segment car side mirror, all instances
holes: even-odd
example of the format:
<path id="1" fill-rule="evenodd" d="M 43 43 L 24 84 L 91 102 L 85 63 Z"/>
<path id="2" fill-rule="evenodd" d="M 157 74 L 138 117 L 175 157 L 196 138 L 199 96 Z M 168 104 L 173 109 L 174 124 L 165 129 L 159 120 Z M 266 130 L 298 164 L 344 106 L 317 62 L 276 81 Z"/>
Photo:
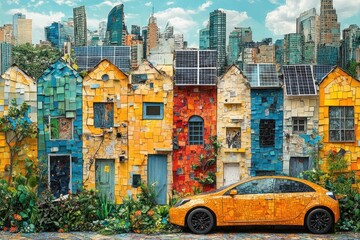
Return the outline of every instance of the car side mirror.
<path id="1" fill-rule="evenodd" d="M 237 190 L 235 189 L 231 189 L 230 192 L 230 196 L 238 195 L 237 194 Z"/>

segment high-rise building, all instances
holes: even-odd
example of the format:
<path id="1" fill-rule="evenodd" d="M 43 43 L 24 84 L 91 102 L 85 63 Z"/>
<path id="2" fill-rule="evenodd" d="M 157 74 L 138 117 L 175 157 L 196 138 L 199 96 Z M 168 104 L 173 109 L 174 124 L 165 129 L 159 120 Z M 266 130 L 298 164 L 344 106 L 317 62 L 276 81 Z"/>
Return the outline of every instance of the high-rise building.
<path id="1" fill-rule="evenodd" d="M 317 46 L 320 40 L 319 22 L 319 17 L 316 13 L 316 8 L 311 9 L 306 11 L 300 14 L 300 15 L 296 20 L 296 33 L 302 34 L 303 38 L 302 47 L 303 52 L 302 53 L 302 63 L 309 64 L 313 64 L 317 62 Z"/>
<path id="2" fill-rule="evenodd" d="M 320 65 L 337 65 L 339 60 L 339 46 L 331 44 L 321 44 L 318 46 L 317 59 L 317 63 Z"/>
<path id="3" fill-rule="evenodd" d="M 107 24 L 106 21 L 101 21 L 99 24 L 99 38 L 102 42 L 103 41 L 105 40 L 106 32 L 106 28 Z"/>
<path id="4" fill-rule="evenodd" d="M 201 50 L 205 50 L 209 49 L 210 40 L 209 31 L 209 26 L 208 26 L 205 28 L 200 30 L 199 33 L 199 49 Z"/>
<path id="5" fill-rule="evenodd" d="M 74 41 L 75 46 L 86 46 L 87 44 L 87 22 L 86 15 L 85 6 L 81 6 L 73 9 L 74 29 L 74 33 L 75 43 Z"/>
<path id="6" fill-rule="evenodd" d="M 150 18 L 149 18 L 147 30 L 147 39 L 146 43 L 147 43 L 146 55 L 149 56 L 151 50 L 157 46 L 158 45 L 159 37 L 159 29 L 157 25 L 157 20 L 154 15 L 154 13 L 153 12 Z"/>
<path id="7" fill-rule="evenodd" d="M 239 60 L 239 56 L 241 51 L 243 50 L 245 46 L 244 45 L 245 43 L 252 42 L 252 31 L 250 27 L 246 28 L 242 28 L 236 27 L 235 28 L 229 35 L 228 57 L 228 65 L 232 64 L 233 63 L 237 64 Z"/>
<path id="8" fill-rule="evenodd" d="M 1 42 L 0 45 L 0 75 L 4 73 L 11 65 L 12 61 L 12 45 L 8 43 Z"/>
<path id="9" fill-rule="evenodd" d="M 340 58 L 341 60 L 340 65 L 342 68 L 346 68 L 349 62 L 352 61 L 356 61 L 357 48 L 360 52 L 360 29 L 358 25 L 354 24 L 352 24 L 347 28 L 343 30 L 343 40 L 341 44 L 340 51 L 341 56 Z"/>
<path id="10" fill-rule="evenodd" d="M 302 60 L 302 46 L 303 38 L 302 34 L 296 33 L 290 33 L 284 35 L 284 64 L 301 64 Z"/>
<path id="11" fill-rule="evenodd" d="M 275 60 L 276 64 L 282 65 L 284 62 L 284 40 L 282 39 L 278 39 L 277 41 L 276 39 L 274 46 L 275 44 Z"/>
<path id="12" fill-rule="evenodd" d="M 168 39 L 173 37 L 174 33 L 174 27 L 169 24 L 171 23 L 167 22 L 164 32 L 162 33 L 160 37 L 163 38 Z"/>
<path id="13" fill-rule="evenodd" d="M 13 15 L 13 35 L 15 39 L 15 44 L 18 45 L 29 43 L 32 44 L 32 19 L 26 19 L 25 15 L 21 13 L 17 13 Z"/>
<path id="14" fill-rule="evenodd" d="M 257 52 L 255 63 L 275 63 L 276 59 L 275 58 L 275 45 L 269 44 L 271 45 L 262 45 L 258 47 L 258 54 Z"/>
<path id="15" fill-rule="evenodd" d="M 333 0 L 321 0 L 320 13 L 320 44 L 339 44 L 340 42 L 340 23 L 338 23 L 337 18 L 336 10 L 333 7 Z"/>
<path id="16" fill-rule="evenodd" d="M 141 35 L 143 40 L 143 59 L 146 59 L 147 55 L 147 38 L 148 28 L 149 27 L 145 26 L 143 28 L 142 26 L 142 31 Z"/>
<path id="17" fill-rule="evenodd" d="M 116 6 L 109 12 L 108 17 L 106 33 L 105 41 L 105 45 L 120 46 L 125 45 L 125 40 L 126 31 L 124 19 L 124 4 L 120 4 Z"/>
<path id="18" fill-rule="evenodd" d="M 15 38 L 13 36 L 13 25 L 11 24 L 6 24 L 2 27 L 0 27 L 0 42 L 10 43 L 11 44 L 15 44 Z"/>
<path id="19" fill-rule="evenodd" d="M 74 31 L 73 27 L 67 25 L 67 22 L 63 23 L 58 22 L 54 22 L 49 26 L 45 27 L 45 35 L 46 41 L 49 41 L 53 47 L 60 49 L 64 48 L 64 43 L 67 42 L 72 42 L 72 41 L 74 37 Z"/>
<path id="20" fill-rule="evenodd" d="M 226 64 L 226 13 L 218 9 L 210 13 L 209 30 L 210 41 L 209 48 L 213 50 L 217 50 L 218 75 L 221 75 L 225 70 L 224 68 Z"/>
<path id="21" fill-rule="evenodd" d="M 142 40 L 141 35 L 141 30 L 140 26 L 136 25 L 132 25 L 131 28 L 131 34 L 135 36 L 133 38 L 137 40 Z"/>

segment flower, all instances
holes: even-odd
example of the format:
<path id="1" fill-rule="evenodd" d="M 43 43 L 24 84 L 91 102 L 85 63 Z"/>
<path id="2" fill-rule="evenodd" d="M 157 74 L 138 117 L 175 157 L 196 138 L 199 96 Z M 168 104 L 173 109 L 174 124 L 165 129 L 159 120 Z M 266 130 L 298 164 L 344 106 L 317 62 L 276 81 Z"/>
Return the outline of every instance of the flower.
<path id="1" fill-rule="evenodd" d="M 61 227 L 59 230 L 58 228 L 58 233 L 63 233 L 64 231 Z"/>
<path id="2" fill-rule="evenodd" d="M 18 231 L 18 228 L 16 226 L 12 226 L 12 228 L 11 226 L 9 231 L 12 233 L 14 233 Z"/>
<path id="3" fill-rule="evenodd" d="M 153 216 L 154 215 L 154 211 L 153 210 L 149 210 L 147 213 L 148 216 Z"/>
<path id="4" fill-rule="evenodd" d="M 15 220 L 20 221 L 22 220 L 22 217 L 18 214 L 14 214 L 13 216 Z"/>
<path id="5" fill-rule="evenodd" d="M 141 211 L 139 210 L 138 209 L 135 213 L 135 215 L 136 217 L 141 215 Z"/>

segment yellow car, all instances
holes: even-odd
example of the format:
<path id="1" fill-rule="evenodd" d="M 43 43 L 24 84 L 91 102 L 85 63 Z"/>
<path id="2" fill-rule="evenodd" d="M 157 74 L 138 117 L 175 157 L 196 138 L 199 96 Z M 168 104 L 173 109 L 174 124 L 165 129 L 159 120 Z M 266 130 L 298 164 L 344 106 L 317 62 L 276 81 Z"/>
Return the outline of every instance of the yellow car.
<path id="1" fill-rule="evenodd" d="M 234 184 L 217 189 L 217 190 L 193 196 L 182 199 L 171 208 L 169 214 L 171 223 L 184 227 L 188 227 L 193 233 L 200 234 L 205 234 L 209 232 L 216 226 L 266 225 L 306 226 L 312 233 L 321 234 L 326 233 L 333 229 L 340 216 L 339 204 L 333 193 L 316 184 L 302 179 L 280 176 L 266 176 L 264 177 L 255 177 L 246 179 Z"/>

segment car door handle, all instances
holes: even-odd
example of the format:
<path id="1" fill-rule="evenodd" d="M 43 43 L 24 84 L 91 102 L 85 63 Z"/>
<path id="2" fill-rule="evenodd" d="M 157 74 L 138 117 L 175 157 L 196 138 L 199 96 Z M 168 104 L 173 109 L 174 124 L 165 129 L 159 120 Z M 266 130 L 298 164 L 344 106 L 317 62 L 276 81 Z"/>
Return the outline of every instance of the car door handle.
<path id="1" fill-rule="evenodd" d="M 265 198 L 265 200 L 273 200 L 273 198 Z"/>

